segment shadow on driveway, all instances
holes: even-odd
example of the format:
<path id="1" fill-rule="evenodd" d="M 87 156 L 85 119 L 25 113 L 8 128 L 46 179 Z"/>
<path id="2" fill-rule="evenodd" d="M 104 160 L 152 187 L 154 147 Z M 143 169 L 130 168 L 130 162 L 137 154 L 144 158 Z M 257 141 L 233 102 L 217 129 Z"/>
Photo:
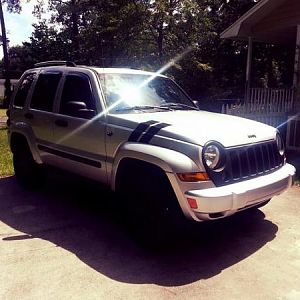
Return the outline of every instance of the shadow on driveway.
<path id="1" fill-rule="evenodd" d="M 83 262 L 99 272 L 117 281 L 135 284 L 151 283 L 163 286 L 178 286 L 183 285 L 214 276 L 223 270 L 241 261 L 257 251 L 275 237 L 278 228 L 275 224 L 265 219 L 265 215 L 259 210 L 249 213 L 241 213 L 237 215 L 223 220 L 200 224 L 191 228 L 188 239 L 184 233 L 177 233 L 176 242 L 168 250 L 154 251 L 142 246 L 137 242 L 115 214 L 116 208 L 108 204 L 117 200 L 115 195 L 101 188 L 95 183 L 90 183 L 82 179 L 67 175 L 63 176 L 56 176 L 51 178 L 42 190 L 33 192 L 25 190 L 18 186 L 14 177 L 0 179 L 0 221 L 21 232 L 19 235 L 8 234 L 2 239 L 2 243 L 8 243 L 18 240 L 37 238 L 46 240 L 73 253 Z"/>

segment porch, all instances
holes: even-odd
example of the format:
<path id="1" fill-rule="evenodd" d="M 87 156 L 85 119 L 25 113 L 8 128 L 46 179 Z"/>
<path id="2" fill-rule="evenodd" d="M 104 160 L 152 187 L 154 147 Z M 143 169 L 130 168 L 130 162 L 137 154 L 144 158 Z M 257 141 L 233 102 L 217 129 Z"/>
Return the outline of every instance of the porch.
<path id="1" fill-rule="evenodd" d="M 224 104 L 222 108 L 222 113 L 236 115 L 255 120 L 277 127 L 286 137 L 286 145 L 288 149 L 300 151 L 300 118 L 299 114 L 300 110 L 300 0 L 261 0 L 221 34 L 221 38 L 246 41 L 248 42 L 248 51 L 246 71 L 245 95 L 242 102 L 229 105 Z M 289 87 L 285 88 L 273 88 L 266 86 L 260 88 L 253 86 L 252 81 L 253 53 L 253 43 L 260 43 L 279 44 L 289 46 L 293 45 L 295 49 L 294 56 L 294 69 L 289 72 L 293 72 L 293 81 Z"/>

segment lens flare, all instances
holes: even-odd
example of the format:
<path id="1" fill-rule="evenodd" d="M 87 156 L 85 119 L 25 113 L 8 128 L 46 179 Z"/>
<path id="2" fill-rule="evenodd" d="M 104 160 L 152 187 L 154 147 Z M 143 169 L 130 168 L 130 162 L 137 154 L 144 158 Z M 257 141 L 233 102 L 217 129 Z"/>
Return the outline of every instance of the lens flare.
<path id="1" fill-rule="evenodd" d="M 108 107 L 91 119 L 86 121 L 85 123 L 66 135 L 56 141 L 57 144 L 60 144 L 69 139 L 74 135 L 88 127 L 92 123 L 98 120 L 105 115 L 122 103 L 124 102 L 128 104 L 132 101 L 137 97 L 139 93 L 139 89 L 146 85 L 154 79 L 159 75 L 166 71 L 175 64 L 179 61 L 185 56 L 192 51 L 193 47 L 189 47 L 183 52 L 172 59 L 166 64 L 157 71 L 151 76 L 145 80 L 137 87 L 130 87 L 124 90 L 124 93 L 121 92 L 120 99 Z"/>
<path id="2" fill-rule="evenodd" d="M 140 88 L 141 87 L 136 87 L 132 85 L 127 85 L 123 87 L 122 87 L 119 94 L 120 94 L 120 98 L 123 100 L 121 101 L 127 104 L 127 105 L 132 106 L 137 105 L 140 99 L 141 99 Z"/>
<path id="3" fill-rule="evenodd" d="M 289 116 L 287 120 L 276 127 L 278 129 L 282 127 L 283 126 L 284 126 L 289 122 L 299 117 L 300 115 L 300 113 L 297 113 L 297 114 L 290 117 Z"/>

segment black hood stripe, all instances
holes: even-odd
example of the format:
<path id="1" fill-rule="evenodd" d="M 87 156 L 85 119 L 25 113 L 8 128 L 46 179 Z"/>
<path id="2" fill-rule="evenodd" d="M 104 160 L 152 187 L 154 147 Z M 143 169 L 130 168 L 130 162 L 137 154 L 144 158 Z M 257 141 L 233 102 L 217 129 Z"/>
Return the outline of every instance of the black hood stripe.
<path id="1" fill-rule="evenodd" d="M 154 125 L 149 128 L 143 135 L 140 139 L 139 142 L 142 143 L 149 143 L 154 136 L 162 129 L 166 127 L 170 126 L 170 124 L 164 123 L 161 123 Z"/>
<path id="2" fill-rule="evenodd" d="M 151 120 L 150 121 L 144 122 L 139 124 L 136 128 L 131 134 L 128 139 L 129 142 L 137 142 L 138 140 L 141 136 L 150 126 L 158 123 L 157 121 Z"/>

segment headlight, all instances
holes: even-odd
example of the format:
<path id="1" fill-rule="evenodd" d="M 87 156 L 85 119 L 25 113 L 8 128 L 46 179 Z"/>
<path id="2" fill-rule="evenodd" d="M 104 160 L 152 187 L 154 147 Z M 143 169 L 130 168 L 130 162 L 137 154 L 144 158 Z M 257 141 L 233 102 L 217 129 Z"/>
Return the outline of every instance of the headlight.
<path id="1" fill-rule="evenodd" d="M 284 144 L 282 139 L 279 133 L 277 133 L 276 138 L 277 147 L 280 154 L 280 155 L 284 155 L 285 150 L 284 148 Z"/>
<path id="2" fill-rule="evenodd" d="M 214 144 L 210 144 L 203 149 L 203 158 L 204 162 L 209 169 L 214 170 L 218 168 L 220 164 L 221 156 L 221 152 L 219 147 Z"/>

